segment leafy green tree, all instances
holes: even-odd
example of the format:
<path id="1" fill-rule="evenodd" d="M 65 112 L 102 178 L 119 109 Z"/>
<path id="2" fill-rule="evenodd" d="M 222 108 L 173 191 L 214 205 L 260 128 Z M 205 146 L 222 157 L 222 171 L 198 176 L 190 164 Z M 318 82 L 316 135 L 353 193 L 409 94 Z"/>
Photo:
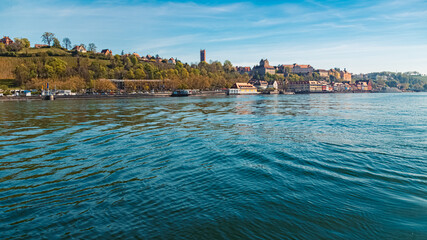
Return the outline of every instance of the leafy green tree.
<path id="1" fill-rule="evenodd" d="M 43 42 L 50 46 L 50 45 L 52 42 L 55 36 L 55 34 L 49 32 L 45 32 L 41 37 Z"/>
<path id="2" fill-rule="evenodd" d="M 45 67 L 47 74 L 49 78 L 58 78 L 65 77 L 66 67 L 67 69 L 67 63 L 64 61 L 60 59 L 56 58 L 52 58 L 48 59 L 45 65 Z"/>
<path id="3" fill-rule="evenodd" d="M 135 79 L 143 79 L 147 76 L 146 75 L 143 69 L 141 68 L 139 68 L 135 70 Z"/>
<path id="4" fill-rule="evenodd" d="M 390 87 L 397 87 L 398 83 L 396 82 L 398 81 L 392 80 L 385 83 Z"/>
<path id="5" fill-rule="evenodd" d="M 14 41 L 15 42 L 6 46 L 6 49 L 10 51 L 17 52 L 21 50 L 22 50 L 23 46 L 23 42 L 22 44 L 21 39 L 15 38 Z"/>
<path id="6" fill-rule="evenodd" d="M 14 71 L 15 78 L 20 86 L 24 84 L 31 79 L 31 72 L 27 65 L 23 64 L 21 64 L 17 66 Z"/>
<path id="7" fill-rule="evenodd" d="M 6 47 L 4 43 L 0 43 L 0 53 L 4 53 L 8 51 L 7 50 Z"/>
<path id="8" fill-rule="evenodd" d="M 24 38 L 20 39 L 21 44 L 23 48 L 29 48 L 30 46 L 30 42 L 27 38 Z"/>
<path id="9" fill-rule="evenodd" d="M 319 80 L 320 78 L 320 74 L 316 72 L 313 73 L 313 77 L 315 80 Z"/>
<path id="10" fill-rule="evenodd" d="M 228 60 L 227 59 L 224 63 L 223 67 L 225 72 L 229 72 L 228 73 L 233 71 L 234 69 L 232 63 Z"/>
<path id="11" fill-rule="evenodd" d="M 133 70 L 131 69 L 126 73 L 125 78 L 128 79 L 135 79 L 135 75 Z"/>
<path id="12" fill-rule="evenodd" d="M 59 40 L 55 37 L 53 39 L 53 47 L 57 48 L 61 48 L 62 47 Z"/>
<path id="13" fill-rule="evenodd" d="M 138 60 L 136 56 L 134 55 L 133 54 L 130 58 L 131 63 L 134 65 L 136 65 L 138 62 Z"/>
<path id="14" fill-rule="evenodd" d="M 63 45 L 66 49 L 70 50 L 72 45 L 71 46 L 71 42 L 69 38 L 64 38 L 63 41 Z"/>

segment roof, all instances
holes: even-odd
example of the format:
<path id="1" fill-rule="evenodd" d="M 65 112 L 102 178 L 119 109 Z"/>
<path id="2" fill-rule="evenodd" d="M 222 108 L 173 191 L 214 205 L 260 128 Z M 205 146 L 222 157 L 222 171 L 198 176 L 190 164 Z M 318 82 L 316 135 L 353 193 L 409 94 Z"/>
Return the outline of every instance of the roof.
<path id="1" fill-rule="evenodd" d="M 301 65 L 295 64 L 294 67 L 305 68 L 311 68 L 311 66 L 309 65 Z"/>
<path id="2" fill-rule="evenodd" d="M 82 49 L 86 50 L 83 46 L 79 45 L 80 46 L 76 46 L 72 49 L 80 50 L 78 49 Z"/>
<path id="3" fill-rule="evenodd" d="M 238 88 L 255 88 L 252 84 L 248 83 L 235 83 L 235 86 Z"/>
<path id="4" fill-rule="evenodd" d="M 283 65 L 282 64 L 283 68 L 290 67 L 288 68 L 293 68 L 294 65 Z"/>
<path id="5" fill-rule="evenodd" d="M 6 41 L 12 41 L 13 42 L 8 36 L 4 36 L 1 40 L 0 38 L 0 41 L 3 41 L 1 42 Z"/>

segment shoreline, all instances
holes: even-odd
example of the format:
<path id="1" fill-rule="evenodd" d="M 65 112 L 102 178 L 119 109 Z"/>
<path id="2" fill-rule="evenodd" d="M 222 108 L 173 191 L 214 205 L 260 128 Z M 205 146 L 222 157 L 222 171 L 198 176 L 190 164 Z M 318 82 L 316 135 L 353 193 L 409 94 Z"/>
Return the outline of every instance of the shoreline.
<path id="1" fill-rule="evenodd" d="M 80 99 L 84 100 L 93 99 L 123 99 L 146 98 L 161 98 L 172 97 L 172 92 L 160 92 L 158 93 L 154 93 L 132 94 L 126 94 L 104 95 L 94 95 L 90 94 L 78 95 L 55 95 L 55 100 L 75 100 Z M 43 96 L 37 95 L 39 96 L 6 96 L 0 97 L 0 102 L 28 101 L 44 101 Z M 188 97 L 207 96 L 226 96 L 225 92 L 221 91 L 207 91 L 191 95 Z"/>
<path id="2" fill-rule="evenodd" d="M 80 100 L 99 99 L 124 99 L 147 98 L 164 98 L 171 97 L 172 92 L 161 92 L 159 93 L 130 94 L 103 95 L 94 95 L 90 94 L 86 95 L 55 95 L 55 100 L 75 100 L 82 99 Z M 43 101 L 43 96 L 2 96 L 0 98 L 0 102 L 5 102 L 28 101 Z M 386 92 L 314 92 L 312 93 L 306 93 L 284 94 L 254 94 L 257 95 L 294 95 L 317 94 L 351 94 L 366 93 L 388 93 Z M 187 97 L 216 96 L 227 96 L 226 92 L 220 91 L 207 91 L 194 94 L 190 95 Z M 398 93 L 413 93 L 411 92 L 395 92 Z M 244 95 L 232 95 L 235 96 L 246 96 Z"/>

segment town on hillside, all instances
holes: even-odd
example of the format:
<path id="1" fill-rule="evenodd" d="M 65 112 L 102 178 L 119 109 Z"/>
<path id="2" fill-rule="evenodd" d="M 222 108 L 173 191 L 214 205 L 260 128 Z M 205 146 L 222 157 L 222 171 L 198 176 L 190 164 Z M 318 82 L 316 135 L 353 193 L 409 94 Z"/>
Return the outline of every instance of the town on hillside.
<path id="1" fill-rule="evenodd" d="M 12 39 L 6 36 L 0 39 L 0 65 L 5 65 L 0 70 L 0 95 L 44 95 L 48 94 L 69 95 L 100 94 L 128 94 L 166 92 L 172 92 L 179 89 L 188 91 L 184 95 L 210 91 L 221 92 L 232 95 L 236 94 L 323 93 L 342 93 L 396 91 L 418 91 L 427 90 L 427 77 L 416 72 L 404 73 L 392 73 L 388 72 L 365 74 L 353 74 L 344 69 L 335 68 L 325 69 L 317 69 L 309 64 L 281 64 L 273 67 L 267 59 L 261 59 L 258 65 L 252 67 L 246 66 L 233 66 L 228 60 L 223 63 L 216 61 L 207 62 L 207 53 L 205 49 L 200 50 L 200 62 L 196 64 L 183 63 L 175 58 L 163 58 L 158 55 L 154 56 L 148 54 L 144 56 L 137 53 L 127 53 L 115 54 L 109 49 L 103 49 L 98 53 L 95 43 L 71 45 L 70 38 L 64 38 L 61 43 L 55 34 L 46 32 L 41 37 L 43 43 L 37 43 L 32 46 L 27 38 L 18 38 Z"/>

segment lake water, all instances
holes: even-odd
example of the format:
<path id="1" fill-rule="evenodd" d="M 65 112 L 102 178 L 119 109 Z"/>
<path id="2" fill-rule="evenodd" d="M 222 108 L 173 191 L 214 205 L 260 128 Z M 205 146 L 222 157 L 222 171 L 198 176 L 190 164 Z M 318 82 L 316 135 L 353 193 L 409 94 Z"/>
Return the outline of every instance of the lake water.
<path id="1" fill-rule="evenodd" d="M 336 94 L 163 98 L 93 100 L 0 102 L 0 239 L 52 239 L 65 238 L 88 239 L 378 239 L 427 239 L 427 93 L 411 93 L 407 94 Z"/>

